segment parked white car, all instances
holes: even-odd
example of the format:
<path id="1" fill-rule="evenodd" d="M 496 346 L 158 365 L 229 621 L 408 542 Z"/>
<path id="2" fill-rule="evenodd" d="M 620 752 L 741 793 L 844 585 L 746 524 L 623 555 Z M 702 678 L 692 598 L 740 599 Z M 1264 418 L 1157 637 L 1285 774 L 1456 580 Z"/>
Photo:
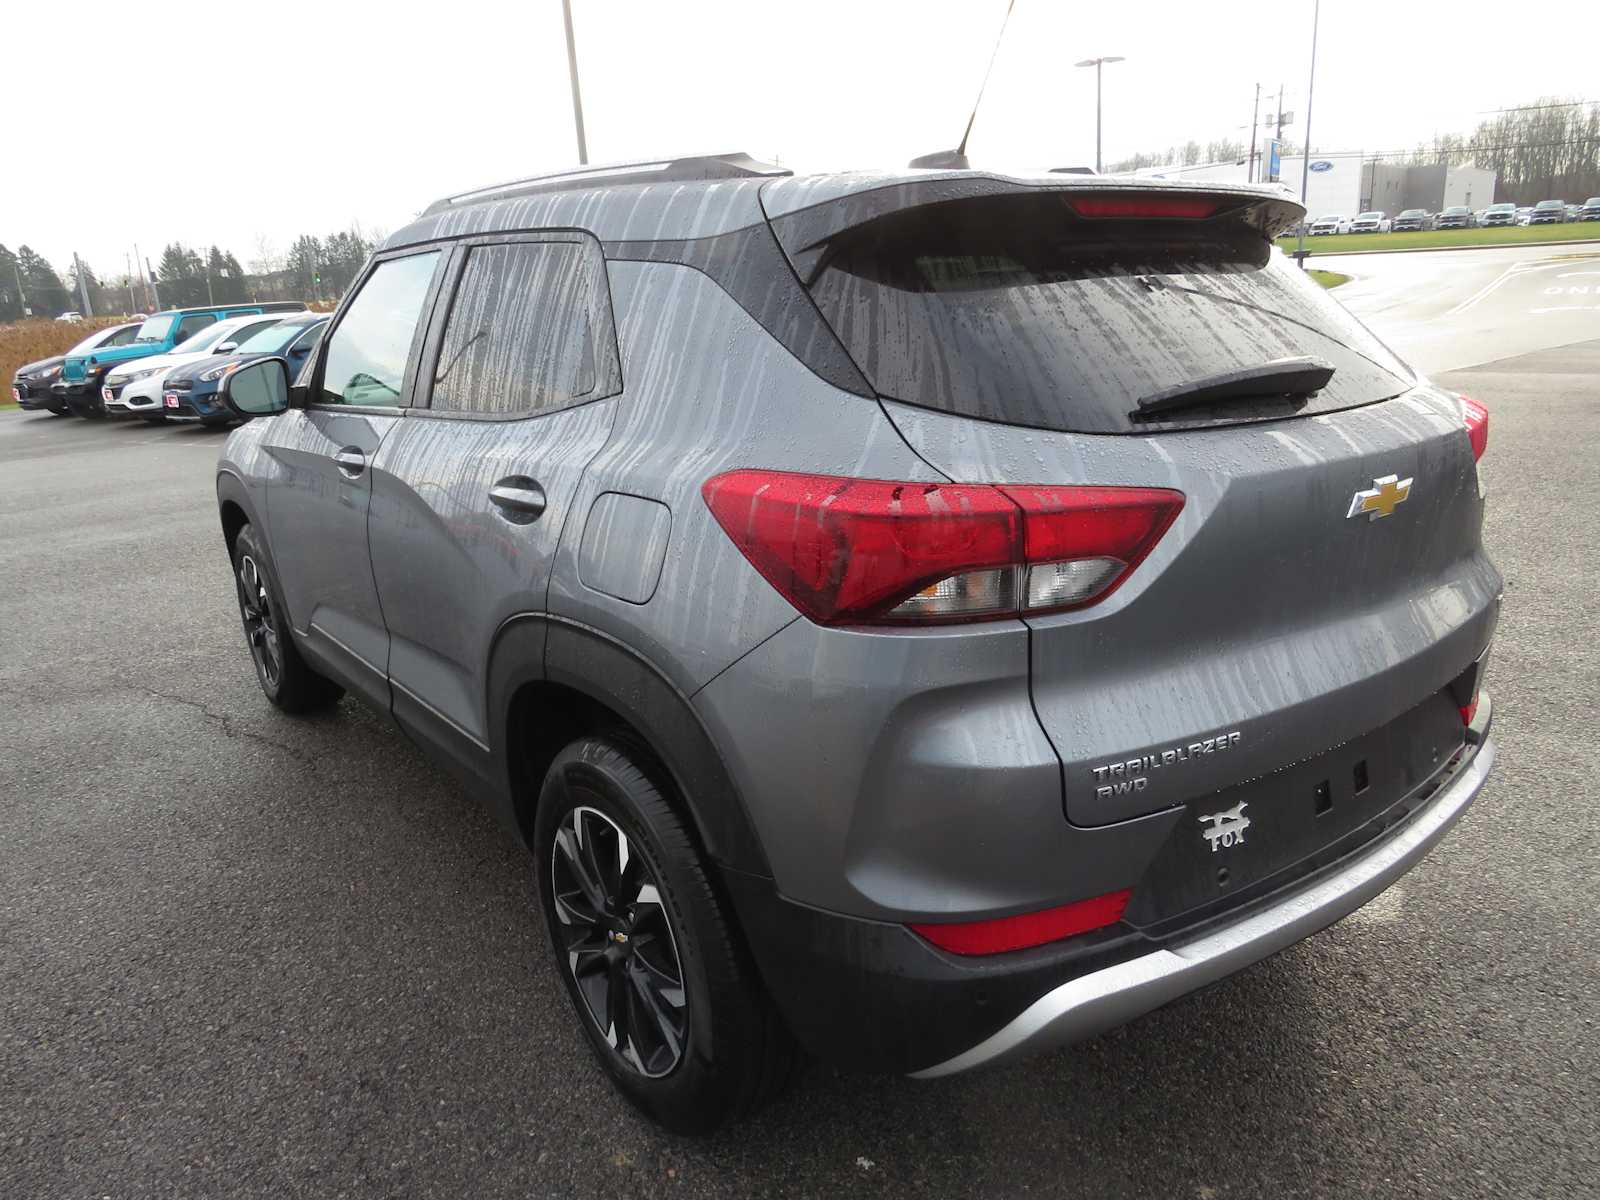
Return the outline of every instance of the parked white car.
<path id="1" fill-rule="evenodd" d="M 1380 211 L 1371 211 L 1358 214 L 1349 227 L 1349 233 L 1385 233 L 1391 231 L 1391 221 L 1385 213 Z"/>
<path id="2" fill-rule="evenodd" d="M 1311 223 L 1307 232 L 1309 236 L 1340 234 L 1350 232 L 1350 219 L 1342 215 L 1325 215 L 1318 218 Z"/>
<path id="3" fill-rule="evenodd" d="M 279 312 L 232 317 L 214 322 L 179 344 L 171 352 L 133 360 L 112 369 L 103 380 L 102 395 L 106 415 L 113 417 L 143 416 L 151 422 L 165 421 L 162 403 L 162 385 L 168 371 L 175 367 L 212 354 L 227 353 L 255 334 L 276 324 L 289 314 Z"/>

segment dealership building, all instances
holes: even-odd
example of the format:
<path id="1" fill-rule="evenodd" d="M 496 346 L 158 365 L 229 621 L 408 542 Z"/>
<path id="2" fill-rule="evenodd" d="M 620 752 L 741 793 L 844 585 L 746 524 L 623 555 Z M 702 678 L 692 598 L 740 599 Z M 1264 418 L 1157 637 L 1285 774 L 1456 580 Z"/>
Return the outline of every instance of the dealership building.
<path id="1" fill-rule="evenodd" d="M 1494 202 L 1496 172 L 1474 167 L 1448 167 L 1442 164 L 1402 165 L 1368 159 L 1360 152 L 1314 153 L 1305 174 L 1306 206 L 1311 217 L 1335 214 L 1349 217 L 1364 211 L 1383 211 L 1392 217 L 1404 209 L 1419 208 L 1435 214 L 1448 206 L 1463 205 L 1478 210 Z M 1144 168 L 1132 173 L 1134 177 L 1195 181 L 1246 182 L 1249 171 L 1245 159 L 1235 162 Z M 1298 155 L 1282 158 L 1278 180 L 1298 197 L 1305 160 Z"/>

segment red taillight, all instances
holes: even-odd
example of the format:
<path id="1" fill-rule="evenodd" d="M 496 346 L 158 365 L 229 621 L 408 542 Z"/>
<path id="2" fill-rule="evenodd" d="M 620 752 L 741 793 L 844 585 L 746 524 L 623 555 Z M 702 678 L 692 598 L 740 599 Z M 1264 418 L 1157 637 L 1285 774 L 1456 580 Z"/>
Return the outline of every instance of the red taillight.
<path id="1" fill-rule="evenodd" d="M 1464 726 L 1470 726 L 1475 717 L 1477 707 L 1479 702 L 1476 693 L 1468 705 L 1462 706 L 1458 710 Z"/>
<path id="2" fill-rule="evenodd" d="M 805 615 L 821 624 L 917 623 L 1002 617 L 1083 607 L 1109 595 L 1158 541 L 1183 507 L 1184 495 L 1163 488 L 1003 486 L 870 480 L 758 470 L 737 470 L 711 478 L 702 489 L 708 507 L 732 541 L 770 583 Z"/>
<path id="3" fill-rule="evenodd" d="M 941 949 L 964 955 L 983 955 L 1007 952 L 1044 944 L 1111 925 L 1120 920 L 1132 892 L 1126 889 L 1063 906 L 1010 917 L 961 923 L 911 924 L 909 928 Z"/>
<path id="4" fill-rule="evenodd" d="M 1489 425 L 1489 415 L 1485 406 L 1469 397 L 1462 395 L 1465 423 L 1475 461 L 1481 459 L 1486 451 Z"/>
<path id="5" fill-rule="evenodd" d="M 1156 195 L 1144 194 L 1122 195 L 1105 193 L 1072 195 L 1067 198 L 1067 204 L 1078 216 L 1088 218 L 1161 219 L 1199 219 L 1214 216 L 1223 206 L 1223 202 L 1215 198 L 1187 195 Z"/>

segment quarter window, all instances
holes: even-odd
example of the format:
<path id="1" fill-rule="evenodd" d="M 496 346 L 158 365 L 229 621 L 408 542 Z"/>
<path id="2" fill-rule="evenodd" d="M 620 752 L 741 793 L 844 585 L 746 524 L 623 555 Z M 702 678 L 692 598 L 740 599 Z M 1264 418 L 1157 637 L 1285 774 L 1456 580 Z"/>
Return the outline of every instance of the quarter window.
<path id="1" fill-rule="evenodd" d="M 437 360 L 431 405 L 436 410 L 508 416 L 563 406 L 588 397 L 596 391 L 595 339 L 592 313 L 594 289 L 593 268 L 581 245 L 571 242 L 522 242 L 472 247 L 466 260 Z"/>
<path id="2" fill-rule="evenodd" d="M 373 270 L 329 337 L 317 403 L 393 407 L 402 404 L 406 369 L 416 329 L 440 254 L 434 251 L 382 262 Z"/>

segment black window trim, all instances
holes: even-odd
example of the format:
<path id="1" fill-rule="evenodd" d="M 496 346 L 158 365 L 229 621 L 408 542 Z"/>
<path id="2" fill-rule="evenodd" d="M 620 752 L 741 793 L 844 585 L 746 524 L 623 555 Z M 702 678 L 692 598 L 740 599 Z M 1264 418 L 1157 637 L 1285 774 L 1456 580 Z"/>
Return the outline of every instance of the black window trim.
<path id="1" fill-rule="evenodd" d="M 417 377 L 417 403 L 407 414 L 421 418 L 497 423 L 534 420 L 611 398 L 624 390 L 615 327 L 615 320 L 604 253 L 600 242 L 588 231 L 568 227 L 537 230 L 489 233 L 454 239 L 438 293 Z M 566 243 L 579 245 L 592 267 L 595 284 L 590 297 L 590 319 L 593 332 L 594 386 L 582 397 L 528 411 L 505 413 L 436 410 L 431 407 L 433 383 L 448 321 L 471 248 L 519 243 Z"/>
<path id="2" fill-rule="evenodd" d="M 417 379 L 420 354 L 428 336 L 442 282 L 449 273 L 453 255 L 449 243 L 421 243 L 373 255 L 339 303 L 314 354 L 314 364 L 306 381 L 307 410 L 373 415 L 403 416 L 413 411 L 412 400 Z M 442 263 L 436 266 L 422 305 L 407 360 L 399 404 L 390 406 L 319 403 L 309 398 L 320 394 L 328 346 L 353 302 L 379 267 L 386 262 L 438 252 Z"/>

